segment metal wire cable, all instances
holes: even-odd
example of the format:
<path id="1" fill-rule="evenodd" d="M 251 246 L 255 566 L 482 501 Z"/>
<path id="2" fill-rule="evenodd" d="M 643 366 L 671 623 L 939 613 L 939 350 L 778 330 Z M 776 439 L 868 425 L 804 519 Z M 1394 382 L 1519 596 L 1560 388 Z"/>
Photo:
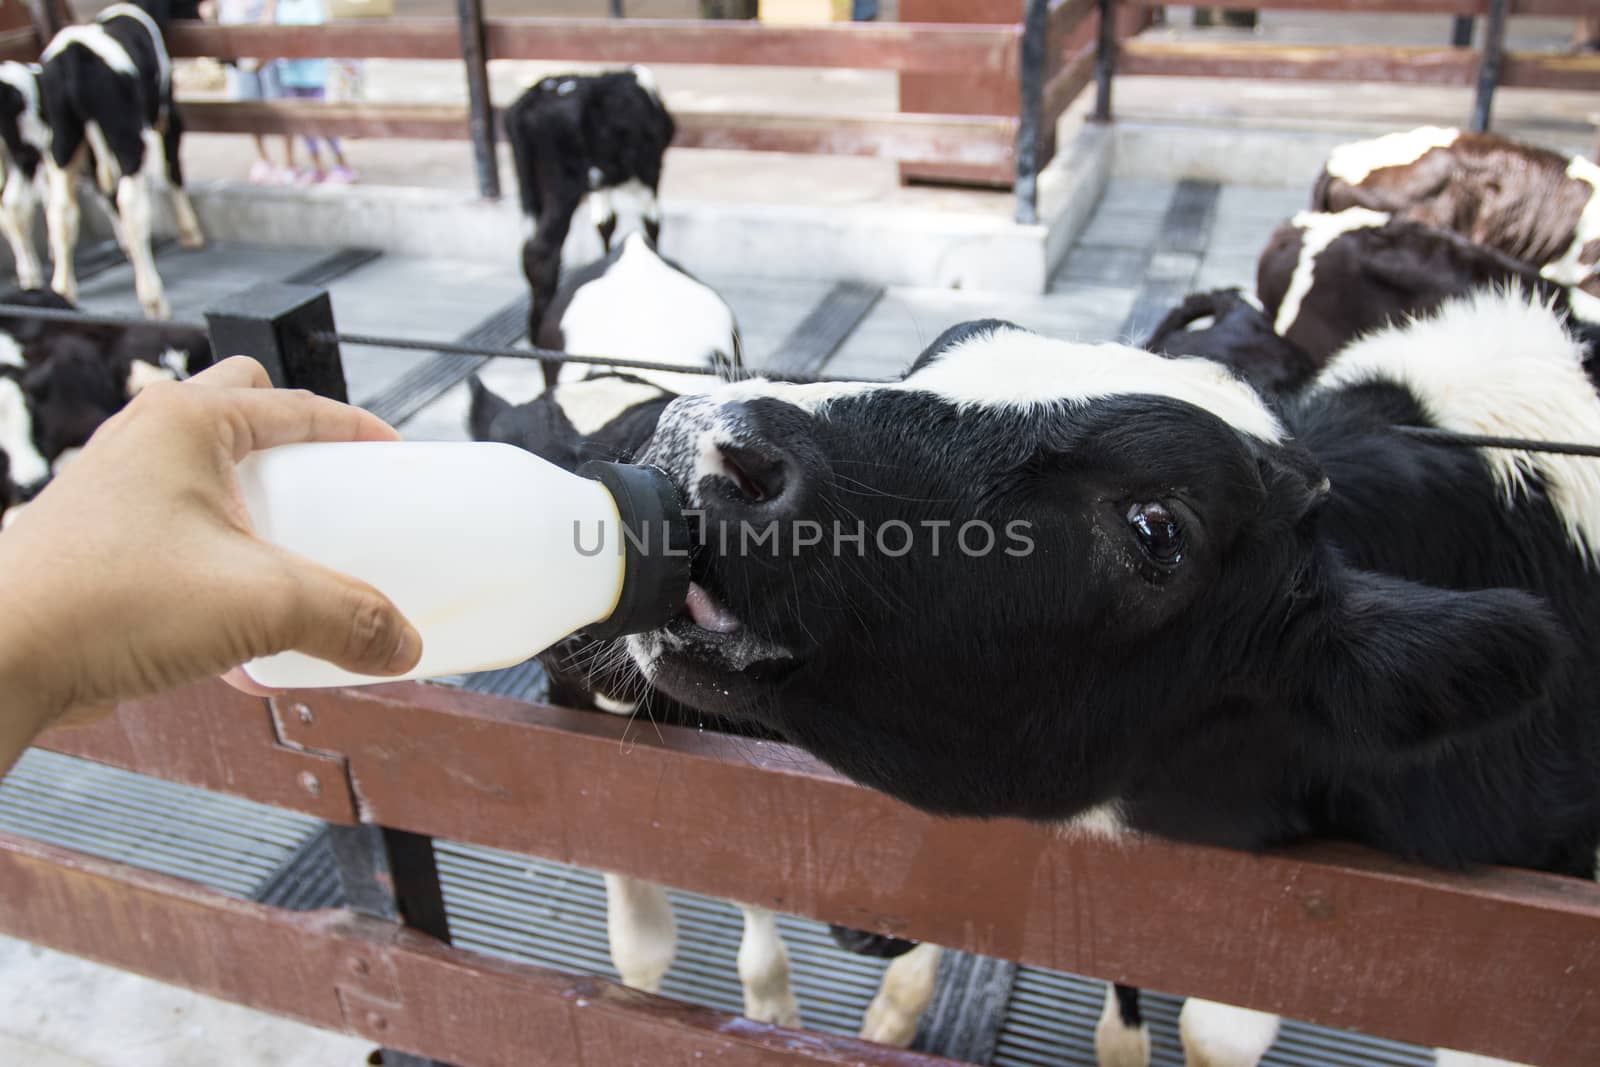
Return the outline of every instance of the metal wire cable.
<path id="1" fill-rule="evenodd" d="M 1427 427 L 1394 426 L 1395 433 L 1426 443 L 1450 447 L 1473 447 L 1528 451 L 1600 458 L 1600 445 L 1548 441 L 1500 436 L 1467 434 Z"/>
<path id="2" fill-rule="evenodd" d="M 321 346 L 348 344 L 408 351 L 425 351 L 455 355 L 544 361 L 718 377 L 722 370 L 708 366 L 688 366 L 658 361 L 582 355 L 540 348 L 518 348 L 473 345 L 371 334 L 319 331 L 309 334 L 309 343 Z M 1417 441 L 1444 447 L 1487 448 L 1569 455 L 1600 459 L 1600 445 L 1461 433 L 1428 427 L 1394 426 L 1394 433 Z M 11 318 L 115 327 L 174 326 L 205 332 L 208 327 L 203 323 L 90 314 L 72 310 L 0 303 L 0 320 Z M 765 374 L 766 379 L 797 383 L 848 380 L 833 378 L 804 378 Z"/>

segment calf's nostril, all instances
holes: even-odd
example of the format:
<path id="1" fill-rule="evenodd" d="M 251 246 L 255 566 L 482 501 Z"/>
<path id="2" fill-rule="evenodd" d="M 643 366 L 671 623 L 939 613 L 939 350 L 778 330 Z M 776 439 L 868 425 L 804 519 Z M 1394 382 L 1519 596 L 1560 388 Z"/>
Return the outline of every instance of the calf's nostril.
<path id="1" fill-rule="evenodd" d="M 733 482 L 738 492 L 748 503 L 761 504 L 774 499 L 782 494 L 785 483 L 785 466 L 782 459 L 746 446 L 724 444 L 717 446 L 723 474 Z"/>

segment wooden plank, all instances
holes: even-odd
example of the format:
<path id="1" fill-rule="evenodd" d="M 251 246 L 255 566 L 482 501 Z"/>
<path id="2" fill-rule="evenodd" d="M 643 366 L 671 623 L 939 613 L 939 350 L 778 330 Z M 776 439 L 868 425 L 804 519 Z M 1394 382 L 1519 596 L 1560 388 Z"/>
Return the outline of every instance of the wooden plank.
<path id="1" fill-rule="evenodd" d="M 1053 126 L 1093 79 L 1095 71 L 1095 46 L 1091 44 L 1082 49 L 1046 86 L 1044 92 L 1044 112 L 1046 124 Z"/>
<path id="2" fill-rule="evenodd" d="M 624 20 L 561 18 L 506 18 L 486 20 L 488 58 L 603 62 L 608 64 L 663 63 L 881 69 L 932 72 L 964 69 L 1015 78 L 1018 26 L 987 24 L 946 26 L 909 23 L 834 24 L 815 26 L 775 26 L 742 21 Z M 336 56 L 407 59 L 459 59 L 459 39 L 454 20 L 442 19 L 337 20 L 313 27 L 177 24 L 169 37 L 174 56 L 212 56 L 218 58 L 269 56 L 282 58 Z"/>
<path id="3" fill-rule="evenodd" d="M 567 974 L 463 951 L 394 924 L 343 912 L 293 912 L 238 900 L 182 881 L 0 833 L 0 929 L 7 934 L 332 1030 L 357 1035 L 390 1048 L 467 1067 L 496 1067 L 509 1063 L 566 1067 L 575 1064 L 745 1065 L 858 1064 L 873 1067 L 952 1067 L 954 1061 L 849 1039 L 774 1027 L 637 991 L 601 979 Z"/>
<path id="4" fill-rule="evenodd" d="M 1557 89 L 1594 92 L 1600 90 L 1600 54 L 1590 53 L 1571 55 L 1548 53 L 1506 53 L 1502 61 L 1500 87 Z"/>
<path id="5" fill-rule="evenodd" d="M 188 687 L 156 700 L 123 704 L 114 715 L 95 724 L 52 731 L 42 740 L 42 747 L 172 781 L 241 796 L 331 822 L 354 823 L 357 818 L 342 758 L 300 751 L 279 744 L 269 703 L 216 682 Z"/>
<path id="6" fill-rule="evenodd" d="M 1148 840 L 1064 840 L 1053 829 L 1010 820 L 934 819 L 843 780 L 792 748 L 682 730 L 645 728 L 612 718 L 412 684 L 299 695 L 310 715 L 279 713 L 286 741 L 347 758 L 363 819 L 418 832 L 530 853 L 851 925 L 1029 963 L 1252 1006 L 1330 1025 L 1555 1067 L 1589 1067 L 1600 1035 L 1600 886 L 1531 872 L 1495 870 L 1469 875 L 1427 871 L 1353 848 L 1324 846 L 1262 856 Z"/>
<path id="7" fill-rule="evenodd" d="M 1475 79 L 1478 57 L 1475 51 L 1440 47 L 1342 46 L 1335 47 L 1274 45 L 1230 42 L 1178 42 L 1131 39 L 1120 45 L 1118 75 L 1383 82 L 1456 86 L 1470 86 Z"/>
<path id="8" fill-rule="evenodd" d="M 0 34 L 0 61 L 33 62 L 37 61 L 41 52 L 35 32 L 30 26 L 25 28 L 8 30 Z M 3 10 L 21 10 L 26 21 L 26 9 L 15 4 Z"/>
<path id="9" fill-rule="evenodd" d="M 1014 152 L 1015 119 L 995 116 L 885 115 L 837 116 L 678 111 L 675 147 L 709 148 L 867 156 L 897 160 L 922 160 L 1006 165 Z M 199 132 L 246 133 L 288 133 L 377 138 L 456 140 L 468 136 L 467 110 L 457 105 L 337 104 L 271 101 L 267 102 L 183 102 L 185 128 Z"/>
<path id="10" fill-rule="evenodd" d="M 645 729 L 610 716 L 552 708 L 428 685 L 406 684 L 299 694 L 275 701 L 277 745 L 343 764 L 362 821 L 581 864 L 830 921 L 1043 966 L 1251 1006 L 1329 1025 L 1554 1067 L 1590 1067 L 1600 1028 L 1600 886 L 1514 869 L 1461 874 L 1427 871 L 1355 848 L 1323 845 L 1258 856 L 1152 840 L 1065 840 L 1052 829 L 1011 820 L 935 819 L 847 782 L 789 747 L 666 727 Z M 228 747 L 236 774 L 214 777 L 210 787 L 273 803 L 282 783 L 251 769 L 249 748 L 218 736 L 230 719 L 151 703 L 121 711 L 119 728 L 134 736 L 198 733 Z M 66 731 L 48 736 L 48 746 L 159 774 L 175 765 L 159 743 L 127 747 L 66 746 Z M 261 738 L 254 721 L 233 724 Z"/>

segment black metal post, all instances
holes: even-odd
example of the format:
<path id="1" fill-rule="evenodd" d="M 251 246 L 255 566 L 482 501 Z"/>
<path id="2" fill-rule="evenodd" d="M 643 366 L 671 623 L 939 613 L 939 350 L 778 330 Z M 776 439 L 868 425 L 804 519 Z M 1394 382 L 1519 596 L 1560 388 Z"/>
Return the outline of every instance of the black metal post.
<path id="1" fill-rule="evenodd" d="M 355 912 L 390 922 L 397 922 L 448 943 L 450 936 L 431 838 L 385 827 L 366 825 L 348 826 L 328 825 L 329 844 L 336 863 L 346 906 Z M 447 1067 L 438 1061 L 386 1048 L 381 1052 L 383 1067 Z"/>
<path id="2" fill-rule="evenodd" d="M 624 18 L 623 0 L 609 0 L 609 4 L 608 13 L 610 18 Z"/>
<path id="3" fill-rule="evenodd" d="M 1451 46 L 1461 48 L 1471 48 L 1475 27 L 1475 20 L 1473 16 L 1467 15 L 1459 15 L 1452 18 Z"/>
<path id="4" fill-rule="evenodd" d="M 488 84 L 486 41 L 481 0 L 457 0 L 458 20 L 462 58 L 465 67 L 470 114 L 470 130 L 480 195 L 487 199 L 498 199 L 501 194 L 494 119 Z"/>
<path id="5" fill-rule="evenodd" d="M 346 403 L 349 398 L 338 344 L 313 340 L 313 335 L 334 333 L 335 327 L 331 300 L 323 289 L 277 283 L 264 283 L 229 297 L 205 313 L 214 354 L 218 360 L 237 354 L 249 355 L 262 363 L 276 386 L 305 389 Z"/>
<path id="6" fill-rule="evenodd" d="M 1503 56 L 1507 11 L 1507 0 L 1490 0 L 1471 122 L 1471 129 L 1477 132 L 1486 132 L 1490 127 L 1493 98 L 1499 83 Z"/>
<path id="7" fill-rule="evenodd" d="M 1016 142 L 1015 218 L 1018 223 L 1031 225 L 1038 221 L 1037 202 L 1037 181 L 1040 155 L 1044 76 L 1049 0 L 1027 0 L 1020 56 L 1019 79 L 1019 120 Z"/>
<path id="8" fill-rule="evenodd" d="M 1092 117 L 1095 122 L 1110 122 L 1112 118 L 1112 92 L 1117 50 L 1115 0 L 1098 0 L 1098 27 L 1095 62 L 1096 97 Z"/>

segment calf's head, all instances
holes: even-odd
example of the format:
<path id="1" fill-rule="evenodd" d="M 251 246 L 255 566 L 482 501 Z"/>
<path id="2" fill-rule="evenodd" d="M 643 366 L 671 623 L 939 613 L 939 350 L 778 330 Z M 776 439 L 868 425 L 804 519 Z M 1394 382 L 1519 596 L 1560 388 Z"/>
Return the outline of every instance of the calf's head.
<path id="1" fill-rule="evenodd" d="M 1392 760 L 1525 706 L 1550 666 L 1556 634 L 1533 598 L 1507 591 L 1455 594 L 1352 571 L 1317 536 L 1317 512 L 1329 489 L 1321 471 L 1250 388 L 1207 360 L 1165 359 L 1122 346 L 1061 344 L 994 321 L 946 332 L 899 382 L 789 385 L 749 380 L 671 402 L 641 460 L 668 471 L 699 515 L 702 535 L 684 614 L 662 629 L 626 638 L 631 656 L 654 686 L 698 709 L 755 723 L 804 746 L 856 779 L 936 812 L 1061 818 L 1116 797 L 1174 748 L 1246 760 L 1265 747 L 1268 757 Z"/>

